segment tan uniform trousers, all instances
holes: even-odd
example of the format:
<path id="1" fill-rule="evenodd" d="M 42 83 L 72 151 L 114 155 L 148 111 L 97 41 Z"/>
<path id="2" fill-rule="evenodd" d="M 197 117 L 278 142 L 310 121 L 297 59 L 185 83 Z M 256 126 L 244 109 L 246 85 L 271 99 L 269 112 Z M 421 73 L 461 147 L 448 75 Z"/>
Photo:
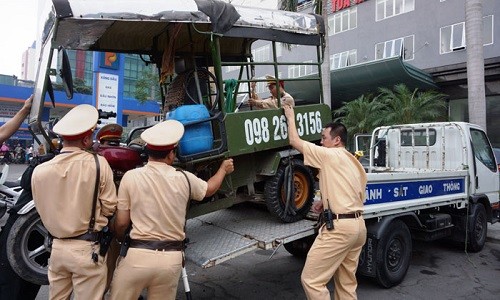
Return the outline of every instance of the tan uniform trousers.
<path id="1" fill-rule="evenodd" d="M 98 262 L 94 263 L 91 258 L 93 243 L 86 241 L 70 239 L 65 240 L 59 239 L 54 239 L 49 264 L 48 272 L 49 284 L 49 298 L 53 300 L 61 299 L 68 300 L 73 291 L 75 300 L 101 300 L 103 296 L 106 283 L 107 269 L 105 260 L 102 256 L 98 256 Z M 98 254 L 99 245 L 94 245 L 94 250 Z"/>
<path id="2" fill-rule="evenodd" d="M 111 300 L 137 299 L 143 289 L 147 288 L 147 300 L 164 299 L 175 299 L 182 266 L 183 255 L 181 251 L 162 251 L 134 248 L 129 248 L 127 256 L 120 261 L 116 268 L 111 285 Z"/>
<path id="3" fill-rule="evenodd" d="M 302 283 L 307 299 L 331 299 L 329 291 L 326 286 L 332 277 L 334 277 L 335 290 L 335 299 L 341 300 L 350 299 L 357 299 L 356 291 L 357 285 L 357 281 L 355 275 L 357 269 L 360 253 L 366 240 L 366 229 L 364 221 L 362 217 L 358 218 L 334 220 L 334 230 L 329 231 L 323 225 L 307 256 L 306 262 L 301 277 Z"/>

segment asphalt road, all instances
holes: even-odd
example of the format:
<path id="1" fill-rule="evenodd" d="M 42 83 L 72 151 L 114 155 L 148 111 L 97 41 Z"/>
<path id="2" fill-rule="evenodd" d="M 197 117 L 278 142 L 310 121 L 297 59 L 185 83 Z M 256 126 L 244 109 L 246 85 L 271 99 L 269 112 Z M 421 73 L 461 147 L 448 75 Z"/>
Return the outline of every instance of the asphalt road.
<path id="1" fill-rule="evenodd" d="M 387 289 L 381 288 L 370 279 L 359 277 L 358 282 L 358 299 L 423 299 L 427 300 L 466 299 L 478 299 L 489 300 L 498 299 L 500 294 L 500 241 L 488 241 L 482 252 L 466 255 L 462 249 L 442 243 L 436 243 L 414 242 L 411 265 L 405 279 L 400 285 Z M 192 299 L 246 299 L 250 300 L 281 299 L 305 299 L 305 295 L 300 284 L 300 274 L 303 267 L 304 260 L 293 257 L 284 249 L 280 248 L 274 256 L 270 259 L 272 251 L 264 250 L 255 251 L 208 269 L 201 269 L 188 261 L 186 266 L 189 278 Z M 180 281 L 176 299 L 186 299 L 182 281 Z M 42 300 L 48 299 L 48 287 L 42 287 L 37 299 Z M 333 286 L 329 285 L 331 291 Z"/>
<path id="2" fill-rule="evenodd" d="M 358 277 L 358 299 L 423 299 L 427 300 L 438 299 L 478 299 L 491 300 L 500 298 L 500 224 L 490 225 L 487 243 L 484 249 L 479 253 L 464 253 L 462 245 L 451 245 L 444 242 L 427 242 L 414 241 L 411 264 L 404 281 L 397 286 L 385 290 L 368 278 Z M 208 269 L 202 269 L 189 261 L 186 266 L 188 273 L 192 299 L 199 299 L 306 299 L 300 283 L 300 274 L 305 261 L 294 257 L 281 247 L 271 259 L 272 250 L 257 250 Z M 16 179 L 21 175 L 26 165 L 12 165 L 10 179 Z M 41 300 L 48 299 L 48 287 L 43 285 L 37 298 Z M 182 282 L 180 280 L 177 299 L 186 299 Z M 328 286 L 333 291 L 333 285 Z"/>

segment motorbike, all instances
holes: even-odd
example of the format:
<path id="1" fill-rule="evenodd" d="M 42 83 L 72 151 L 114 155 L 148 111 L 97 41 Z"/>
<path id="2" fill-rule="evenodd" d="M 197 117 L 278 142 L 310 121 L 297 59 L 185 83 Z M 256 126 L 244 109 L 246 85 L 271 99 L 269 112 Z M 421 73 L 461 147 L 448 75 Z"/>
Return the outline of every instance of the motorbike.
<path id="1" fill-rule="evenodd" d="M 3 151 L 5 152 L 0 152 L 0 164 L 7 164 L 12 163 L 13 159 L 13 156 L 11 152 L 9 151 Z"/>
<path id="2" fill-rule="evenodd" d="M 17 212 L 18 216 L 9 233 L 7 244 L 7 248 L 8 258 L 12 268 L 20 277 L 35 284 L 44 285 L 48 285 L 48 260 L 50 256 L 51 246 L 51 238 L 49 233 L 43 225 L 40 217 L 36 210 L 34 201 L 32 200 L 22 206 Z M 93 150 L 106 158 L 114 174 L 115 183 L 118 184 L 125 172 L 143 164 L 148 159 L 145 154 L 143 145 L 139 145 L 132 142 L 124 145 L 114 146 L 96 145 Z"/>
<path id="3" fill-rule="evenodd" d="M 6 181 L 9 171 L 9 165 L 5 164 L 2 170 L 0 177 L 0 219 L 4 216 L 7 210 L 9 209 L 14 205 L 21 194 L 22 190 L 20 186 L 19 180 L 15 181 Z"/>

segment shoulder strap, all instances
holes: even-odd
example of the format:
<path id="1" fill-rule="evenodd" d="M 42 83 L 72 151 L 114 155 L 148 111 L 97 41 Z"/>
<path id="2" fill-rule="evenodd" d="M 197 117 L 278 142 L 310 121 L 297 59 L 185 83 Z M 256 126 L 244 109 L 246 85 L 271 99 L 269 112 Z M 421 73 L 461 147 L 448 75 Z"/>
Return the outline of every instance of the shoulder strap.
<path id="1" fill-rule="evenodd" d="M 96 176 L 94 192 L 93 198 L 93 202 L 91 214 L 88 231 L 90 233 L 94 231 L 95 219 L 96 219 L 95 215 L 97 199 L 98 197 L 98 193 L 100 178 L 100 166 L 98 158 L 96 153 L 91 153 L 93 154 L 96 165 Z"/>
<path id="2" fill-rule="evenodd" d="M 178 171 L 182 173 L 185 177 L 187 181 L 189 190 L 188 199 L 188 207 L 189 205 L 189 201 L 191 198 L 191 185 L 187 175 L 186 175 L 185 171 L 184 171 L 180 169 L 176 169 L 176 171 Z"/>
<path id="3" fill-rule="evenodd" d="M 186 231 L 187 215 L 189 209 L 191 196 L 191 185 L 187 175 L 184 171 L 180 169 L 176 169 L 176 171 L 178 171 L 182 173 L 185 177 L 187 181 L 189 189 L 188 202 L 187 200 L 186 212 L 184 228 L 184 232 Z"/>

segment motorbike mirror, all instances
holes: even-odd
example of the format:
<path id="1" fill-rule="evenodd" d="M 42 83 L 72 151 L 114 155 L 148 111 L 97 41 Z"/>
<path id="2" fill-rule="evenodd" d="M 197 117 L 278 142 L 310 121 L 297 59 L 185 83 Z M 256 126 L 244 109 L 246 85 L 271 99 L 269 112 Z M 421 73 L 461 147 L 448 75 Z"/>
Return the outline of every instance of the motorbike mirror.
<path id="1" fill-rule="evenodd" d="M 48 95 L 49 93 L 50 100 L 51 98 L 52 107 L 55 108 L 55 99 L 53 87 L 49 76 L 47 73 L 46 79 L 47 89 L 46 88 Z"/>
<path id="2" fill-rule="evenodd" d="M 59 53 L 61 61 L 61 69 L 59 70 L 59 74 L 62 79 L 63 87 L 65 91 L 67 99 L 70 100 L 73 98 L 74 89 L 73 85 L 73 81 L 70 62 L 66 50 L 61 47 L 59 49 Z"/>

